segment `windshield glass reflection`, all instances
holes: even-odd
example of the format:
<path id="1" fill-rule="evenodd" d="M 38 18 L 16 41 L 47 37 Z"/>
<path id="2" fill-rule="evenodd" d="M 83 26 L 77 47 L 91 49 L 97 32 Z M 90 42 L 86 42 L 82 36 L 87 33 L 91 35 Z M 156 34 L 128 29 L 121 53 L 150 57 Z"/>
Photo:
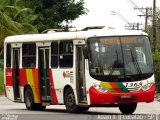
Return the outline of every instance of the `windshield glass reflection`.
<path id="1" fill-rule="evenodd" d="M 152 61 L 150 48 L 148 38 L 144 36 L 131 36 L 127 37 L 105 37 L 89 38 L 88 41 L 88 46 L 90 55 L 89 58 L 89 62 L 90 74 L 94 76 L 121 76 L 138 75 L 138 76 L 150 73 L 153 73 L 153 63 Z"/>

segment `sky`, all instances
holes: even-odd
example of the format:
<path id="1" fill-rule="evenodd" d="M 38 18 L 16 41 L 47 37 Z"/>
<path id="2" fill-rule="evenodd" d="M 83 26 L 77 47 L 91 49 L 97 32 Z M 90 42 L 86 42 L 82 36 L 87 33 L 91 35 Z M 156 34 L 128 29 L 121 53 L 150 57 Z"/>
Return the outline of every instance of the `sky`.
<path id="1" fill-rule="evenodd" d="M 87 26 L 103 26 L 120 29 L 126 28 L 125 27 L 126 24 L 128 23 L 121 19 L 124 18 L 130 23 L 138 23 L 142 24 L 141 27 L 144 28 L 145 18 L 146 17 L 140 17 L 137 15 L 142 15 L 142 14 L 139 10 L 135 10 L 134 7 L 134 5 L 129 2 L 130 0 L 84 0 L 85 4 L 85 9 L 86 7 L 89 11 L 88 10 L 87 14 L 81 16 L 74 21 L 72 22 L 72 26 L 76 28 L 77 29 L 81 29 Z M 153 0 L 131 0 L 132 1 L 140 8 L 152 7 L 153 5 Z M 156 5 L 160 10 L 160 0 L 156 0 Z M 114 15 L 112 15 L 111 11 L 115 11 L 117 13 Z M 150 20 L 148 20 L 149 24 L 151 24 Z M 120 17 L 120 15 L 123 16 L 121 17 Z M 145 10 L 144 11 L 145 13 Z"/>

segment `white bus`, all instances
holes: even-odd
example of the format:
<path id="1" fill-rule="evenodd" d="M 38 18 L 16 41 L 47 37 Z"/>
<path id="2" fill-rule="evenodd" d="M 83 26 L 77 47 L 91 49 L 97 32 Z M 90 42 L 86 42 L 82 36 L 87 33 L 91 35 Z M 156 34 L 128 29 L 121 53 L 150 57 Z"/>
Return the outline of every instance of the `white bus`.
<path id="1" fill-rule="evenodd" d="M 152 102 L 154 99 L 155 85 L 152 60 L 149 40 L 147 34 L 141 31 L 125 30 L 111 30 L 100 29 L 96 30 L 91 30 L 71 32 L 56 32 L 49 34 L 45 33 L 39 34 L 19 35 L 7 37 L 4 43 L 4 78 L 5 94 L 7 98 L 15 102 L 24 102 L 28 110 L 44 110 L 47 105 L 65 105 L 68 112 L 72 112 L 85 111 L 89 109 L 89 107 L 109 107 L 114 106 L 118 107 L 123 114 L 130 114 L 135 111 L 138 102 Z"/>

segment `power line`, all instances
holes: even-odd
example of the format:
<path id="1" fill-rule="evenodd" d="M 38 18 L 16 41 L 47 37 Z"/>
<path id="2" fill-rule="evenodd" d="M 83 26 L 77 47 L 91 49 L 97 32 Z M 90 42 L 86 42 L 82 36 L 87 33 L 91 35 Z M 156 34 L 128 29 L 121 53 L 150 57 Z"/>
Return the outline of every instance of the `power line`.
<path id="1" fill-rule="evenodd" d="M 146 11 L 146 8 L 141 7 L 143 8 L 139 8 L 139 6 L 131 0 L 127 0 L 134 6 L 134 9 L 136 9 L 140 11 L 143 15 L 146 15 L 146 12 L 142 11 L 145 9 Z M 149 17 L 147 18 L 151 21 L 152 21 Z M 150 8 L 149 7 L 149 9 L 150 9 Z"/>
<path id="2" fill-rule="evenodd" d="M 145 18 L 145 30 L 147 33 L 148 20 L 150 16 L 151 18 L 152 14 L 152 8 L 151 7 L 149 8 L 150 7 L 145 8 L 141 7 L 143 8 L 135 8 L 139 10 L 142 9 L 140 10 L 145 10 L 146 13 L 142 15 L 137 15 L 141 17 L 142 16 L 146 17 Z M 150 21 L 151 21 L 151 20 L 150 19 Z"/>
<path id="3" fill-rule="evenodd" d="M 111 11 L 111 15 L 117 15 L 118 16 L 124 21 L 128 24 L 129 24 L 129 21 L 124 18 L 120 13 L 115 11 Z"/>
<path id="4" fill-rule="evenodd" d="M 145 31 L 147 31 L 148 19 L 152 22 L 152 19 L 150 17 L 152 16 L 151 12 L 152 14 L 152 8 L 151 7 L 149 8 L 150 7 L 142 8 L 144 7 L 141 8 L 137 7 L 139 6 L 135 4 L 132 0 L 127 0 L 135 7 L 133 8 L 138 10 L 143 14 L 141 15 L 137 15 L 141 17 L 142 16 L 146 17 L 145 18 Z M 144 12 L 144 10 L 145 10 L 145 11 Z"/>
<path id="5" fill-rule="evenodd" d="M 140 25 L 143 25 L 139 23 L 131 23 L 126 19 L 119 13 L 115 11 L 111 11 L 111 15 L 116 15 L 121 18 L 121 19 L 127 23 L 127 25 L 125 25 L 125 29 L 134 30 L 140 30 Z"/>
<path id="6" fill-rule="evenodd" d="M 137 4 L 136 4 L 131 0 L 127 0 L 134 6 L 135 10 L 137 8 L 139 8 Z M 145 12 L 141 9 L 139 9 L 140 12 L 145 15 Z"/>

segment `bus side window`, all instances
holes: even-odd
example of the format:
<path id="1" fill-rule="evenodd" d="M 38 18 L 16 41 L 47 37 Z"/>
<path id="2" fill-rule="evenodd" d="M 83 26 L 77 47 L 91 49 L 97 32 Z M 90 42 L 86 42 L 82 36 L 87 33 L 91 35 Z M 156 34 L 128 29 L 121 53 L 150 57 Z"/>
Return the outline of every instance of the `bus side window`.
<path id="1" fill-rule="evenodd" d="M 51 67 L 56 68 L 58 67 L 58 50 L 59 46 L 58 48 L 58 42 L 52 42 L 51 45 Z"/>
<path id="2" fill-rule="evenodd" d="M 63 68 L 69 68 L 73 67 L 73 42 L 71 41 L 64 41 L 60 42 L 60 50 L 59 48 L 60 52 L 59 61 L 59 66 Z"/>
<path id="3" fill-rule="evenodd" d="M 9 68 L 11 67 L 11 44 L 7 44 L 6 49 L 6 67 Z"/>
<path id="4" fill-rule="evenodd" d="M 34 43 L 24 43 L 22 47 L 22 67 L 27 68 L 32 68 L 36 67 L 36 44 Z"/>

